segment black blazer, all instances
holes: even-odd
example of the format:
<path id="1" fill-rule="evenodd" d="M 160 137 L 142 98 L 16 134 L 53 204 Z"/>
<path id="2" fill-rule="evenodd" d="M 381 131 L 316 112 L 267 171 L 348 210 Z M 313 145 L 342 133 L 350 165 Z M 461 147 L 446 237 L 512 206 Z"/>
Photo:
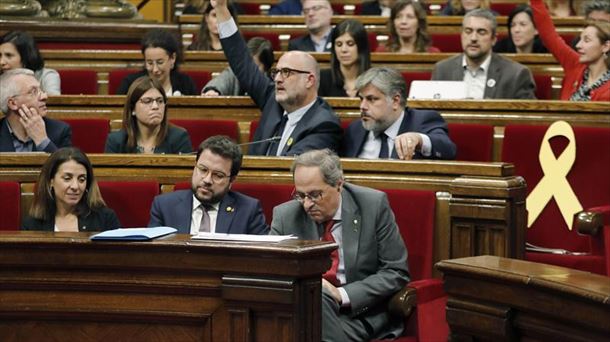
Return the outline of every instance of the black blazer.
<path id="1" fill-rule="evenodd" d="M 322 97 L 349 97 L 345 90 L 343 82 L 333 82 L 332 73 L 331 69 L 323 69 L 320 73 L 320 84 L 318 92 L 318 95 Z"/>
<path id="2" fill-rule="evenodd" d="M 44 117 L 43 119 L 48 137 L 50 141 L 46 148 L 42 151 L 38 152 L 44 152 L 51 153 L 62 147 L 68 147 L 72 146 L 71 137 L 72 132 L 70 126 L 64 122 Z M 8 121 L 5 116 L 4 118 L 0 119 L 0 152 L 16 152 L 13 143 L 12 136 L 9 131 L 8 126 Z M 32 151 L 37 151 L 35 145 Z"/>
<path id="3" fill-rule="evenodd" d="M 288 48 L 289 51 L 295 50 L 304 51 L 308 51 L 315 52 L 315 47 L 310 35 L 308 34 L 303 36 L 292 39 L 289 41 Z M 327 52 L 331 51 L 332 44 L 331 39 L 332 34 L 329 33 L 325 46 L 324 51 Z"/>
<path id="4" fill-rule="evenodd" d="M 80 232 L 97 231 L 102 231 L 120 228 L 121 225 L 118 218 L 113 210 L 107 207 L 102 207 L 97 209 L 89 211 L 89 213 L 78 217 L 78 228 Z M 46 221 L 34 218 L 28 215 L 23 221 L 21 226 L 21 230 L 42 231 L 54 231 L 55 224 L 54 217 Z"/>
<path id="5" fill-rule="evenodd" d="M 161 145 L 157 146 L 154 151 L 155 154 L 171 154 L 192 153 L 192 145 L 188 134 L 184 129 L 174 126 L 170 126 L 166 138 Z M 108 135 L 105 147 L 105 153 L 137 153 L 137 148 L 128 149 L 126 145 L 127 141 L 127 132 L 122 128 L 120 131 L 112 132 Z"/>
<path id="6" fill-rule="evenodd" d="M 363 2 L 362 4 L 361 11 L 360 15 L 381 15 L 381 8 L 378 1 L 376 0 L 377 1 L 373 1 Z"/>
<path id="7" fill-rule="evenodd" d="M 516 48 L 512 40 L 508 37 L 504 39 L 497 42 L 493 47 L 493 52 L 500 53 L 517 53 Z M 548 51 L 537 34 L 534 39 L 533 48 L 532 53 L 548 53 Z"/>
<path id="8" fill-rule="evenodd" d="M 170 74 L 170 79 L 172 86 L 172 91 L 179 91 L 183 95 L 199 95 L 195 85 L 192 79 L 189 75 L 180 73 L 178 71 L 172 70 Z M 123 95 L 127 94 L 128 90 L 131 85 L 137 78 L 148 75 L 147 70 L 142 70 L 142 71 L 135 73 L 127 75 L 121 82 L 120 86 L 117 90 L 117 95 Z M 172 94 L 165 94 L 168 96 L 172 96 Z"/>

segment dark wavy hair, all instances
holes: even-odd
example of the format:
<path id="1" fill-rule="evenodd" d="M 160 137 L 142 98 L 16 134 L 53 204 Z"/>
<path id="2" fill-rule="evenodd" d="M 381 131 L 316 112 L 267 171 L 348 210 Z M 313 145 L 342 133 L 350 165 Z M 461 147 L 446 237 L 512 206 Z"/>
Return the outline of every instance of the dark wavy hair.
<path id="1" fill-rule="evenodd" d="M 20 31 L 10 31 L 3 36 L 0 44 L 11 43 L 16 47 L 21 59 L 22 66 L 33 71 L 38 71 L 44 67 L 44 61 L 36 44 L 32 36 L 26 32 Z"/>
<path id="2" fill-rule="evenodd" d="M 190 50 L 196 50 L 207 51 L 212 50 L 210 36 L 210 32 L 207 25 L 207 17 L 214 8 L 207 0 L 203 6 L 203 13 L 202 20 L 200 24 L 200 28 L 195 40 L 188 48 Z M 238 20 L 234 6 L 228 6 L 229 11 L 235 22 L 238 23 Z"/>
<path id="3" fill-rule="evenodd" d="M 170 57 L 175 54 L 175 62 L 173 70 L 177 70 L 179 65 L 183 60 L 182 44 L 175 34 L 167 30 L 161 29 L 152 29 L 143 36 L 141 43 L 141 51 L 144 56 L 146 48 L 163 48 Z"/>
<path id="4" fill-rule="evenodd" d="M 340 64 L 336 55 L 335 48 L 335 40 L 344 34 L 348 34 L 355 40 L 358 49 L 359 75 L 370 68 L 370 51 L 367 32 L 363 25 L 360 21 L 352 19 L 347 19 L 338 24 L 332 31 L 331 40 L 332 44 L 331 53 L 331 59 L 330 63 L 333 81 L 333 83 L 340 85 L 344 85 L 344 78 L 340 69 Z"/>
<path id="5" fill-rule="evenodd" d="M 388 24 L 389 33 L 389 38 L 386 45 L 389 52 L 396 52 L 400 50 L 401 44 L 394 22 L 399 13 L 408 6 L 412 6 L 413 9 L 418 21 L 418 28 L 416 33 L 415 52 L 426 52 L 431 43 L 431 39 L 427 31 L 427 16 L 426 11 L 420 2 L 411 0 L 398 0 L 392 7 L 390 17 Z"/>

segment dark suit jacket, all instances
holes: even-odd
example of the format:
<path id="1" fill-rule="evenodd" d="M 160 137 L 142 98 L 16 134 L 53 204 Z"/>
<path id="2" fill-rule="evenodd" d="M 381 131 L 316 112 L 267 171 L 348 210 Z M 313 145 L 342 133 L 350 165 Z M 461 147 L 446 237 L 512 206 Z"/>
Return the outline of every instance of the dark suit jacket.
<path id="1" fill-rule="evenodd" d="M 227 38 L 221 39 L 223 49 L 231 68 L 237 77 L 241 86 L 250 96 L 262 112 L 260 122 L 254 136 L 254 142 L 273 137 L 282 117 L 284 110 L 275 99 L 275 84 L 259 70 L 248 52 L 245 41 L 238 32 Z M 297 155 L 310 150 L 328 148 L 337 151 L 340 146 L 342 131 L 338 118 L 326 101 L 319 97 L 314 104 L 305 114 L 296 126 L 291 136 L 293 142 L 290 146 L 286 145 L 280 155 Z M 271 142 L 264 142 L 250 145 L 248 154 L 255 155 L 265 155 Z"/>
<path id="2" fill-rule="evenodd" d="M 400 320 L 392 322 L 387 309 L 387 301 L 395 293 L 403 288 L 409 280 L 407 261 L 407 250 L 401 237 L 386 195 L 381 191 L 345 183 L 342 192 L 342 234 L 344 261 L 346 273 L 346 284 L 342 286 L 347 293 L 351 303 L 350 317 L 364 320 L 373 328 L 375 337 L 384 332 L 400 333 L 402 326 Z M 270 234 L 281 235 L 293 234 L 304 240 L 319 240 L 322 233 L 315 221 L 310 218 L 299 202 L 293 200 L 274 208 Z"/>
<path id="3" fill-rule="evenodd" d="M 526 67 L 520 64 L 493 52 L 487 75 L 487 85 L 484 92 L 484 99 L 535 99 L 535 84 L 530 70 Z M 431 79 L 435 80 L 462 81 L 464 77 L 464 70 L 462 66 L 462 54 L 436 62 Z M 493 86 L 489 86 L 489 80 L 495 80 Z"/>
<path id="4" fill-rule="evenodd" d="M 331 69 L 323 69 L 320 73 L 320 84 L 318 92 L 319 96 L 324 97 L 349 97 L 344 88 L 344 84 L 337 82 L 333 82 L 332 73 Z"/>
<path id="5" fill-rule="evenodd" d="M 295 50 L 311 52 L 315 52 L 315 47 L 310 35 L 308 34 L 306 35 L 289 40 L 288 49 L 290 51 Z M 331 40 L 331 36 L 330 32 L 325 43 L 324 51 L 327 52 L 331 51 L 332 44 Z"/>
<path id="6" fill-rule="evenodd" d="M 192 79 L 189 75 L 181 73 L 177 71 L 173 70 L 170 74 L 170 81 L 172 85 L 172 91 L 179 91 L 183 95 L 199 95 L 195 85 Z M 120 85 L 117 91 L 117 95 L 125 95 L 131 85 L 137 78 L 148 75 L 147 70 L 142 70 L 142 71 L 128 75 L 122 80 Z M 168 96 L 172 96 L 172 94 L 165 94 Z"/>
<path id="7" fill-rule="evenodd" d="M 511 39 L 508 37 L 501 40 L 496 43 L 493 47 L 493 51 L 497 53 L 517 53 L 516 47 Z M 533 42 L 532 53 L 549 53 L 545 46 L 543 44 L 541 40 L 538 35 L 536 35 Z"/>
<path id="8" fill-rule="evenodd" d="M 184 129 L 173 126 L 170 126 L 166 138 L 161 145 L 156 147 L 154 153 L 157 154 L 169 154 L 192 153 L 192 145 L 188 134 Z M 127 141 L 127 134 L 125 130 L 121 129 L 120 131 L 112 132 L 108 135 L 105 147 L 105 153 L 137 153 L 136 148 L 128 149 L 126 145 Z"/>
<path id="9" fill-rule="evenodd" d="M 45 117 L 43 120 L 44 121 L 47 135 L 50 141 L 46 148 L 42 152 L 51 153 L 62 147 L 68 147 L 72 146 L 71 137 L 72 133 L 69 125 L 61 121 L 50 119 Z M 8 122 L 5 117 L 0 120 L 0 152 L 16 152 L 13 143 L 12 136 L 9 131 L 8 126 Z M 36 151 L 36 146 L 34 146 L 34 151 Z"/>
<path id="10" fill-rule="evenodd" d="M 361 15 L 381 15 L 381 8 L 378 1 L 366 1 L 368 2 L 363 2 L 361 8 Z"/>
<path id="11" fill-rule="evenodd" d="M 401 124 L 399 130 L 398 134 L 409 132 L 416 132 L 425 134 L 430 138 L 432 146 L 431 157 L 424 157 L 420 152 L 416 152 L 414 159 L 422 159 L 426 158 L 435 159 L 455 159 L 456 153 L 456 147 L 449 137 L 447 125 L 443 118 L 438 112 L 430 110 L 416 110 L 407 107 Z M 368 132 L 363 128 L 361 120 L 355 120 L 348 128 L 344 137 L 343 146 L 341 156 L 356 158 L 361 152 L 367 138 Z M 391 158 L 398 158 L 396 149 L 393 149 Z"/>
<path id="12" fill-rule="evenodd" d="M 219 233 L 244 234 L 254 234 L 261 235 L 268 234 L 269 228 L 267 224 L 259 201 L 253 198 L 237 192 L 229 191 L 221 201 L 219 208 L 215 231 Z M 172 227 L 178 229 L 178 233 L 190 234 L 190 230 L 193 204 L 193 194 L 191 190 L 180 190 L 156 196 L 151 207 L 151 215 L 149 227 L 166 226 Z"/>
<path id="13" fill-rule="evenodd" d="M 78 216 L 78 228 L 80 232 L 97 231 L 102 231 L 120 228 L 121 226 L 118 218 L 113 210 L 107 207 L 104 207 L 89 211 L 86 215 Z M 24 230 L 49 231 L 54 231 L 55 224 L 54 217 L 52 219 L 45 221 L 34 218 L 28 215 L 23 221 L 21 229 Z"/>

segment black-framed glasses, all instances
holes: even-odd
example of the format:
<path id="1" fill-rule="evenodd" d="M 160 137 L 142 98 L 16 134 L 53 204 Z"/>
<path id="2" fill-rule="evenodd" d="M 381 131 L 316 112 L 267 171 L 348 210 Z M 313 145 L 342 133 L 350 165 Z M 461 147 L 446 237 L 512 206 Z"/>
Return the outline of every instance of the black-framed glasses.
<path id="1" fill-rule="evenodd" d="M 222 182 L 229 177 L 229 176 L 224 173 L 220 171 L 217 171 L 211 170 L 207 167 L 203 165 L 198 164 L 197 166 L 196 164 L 196 169 L 201 177 L 206 178 L 211 172 L 211 178 L 214 183 L 220 183 Z"/>
<path id="2" fill-rule="evenodd" d="M 316 203 L 321 200 L 322 200 L 323 196 L 323 190 L 315 190 L 308 193 L 296 192 L 296 190 L 293 194 L 293 198 L 299 202 L 304 204 L 305 199 L 309 199 L 311 202 Z"/>
<path id="3" fill-rule="evenodd" d="M 157 104 L 157 105 L 161 106 L 165 104 L 165 99 L 162 97 L 153 98 L 149 97 L 141 97 L 139 101 L 143 104 L 149 106 L 151 106 L 155 101 Z"/>
<path id="4" fill-rule="evenodd" d="M 275 79 L 276 76 L 279 72 L 285 80 L 287 78 L 289 77 L 294 73 L 305 74 L 309 74 L 312 72 L 306 71 L 285 67 L 280 69 L 276 68 L 272 68 L 268 71 L 272 79 Z"/>

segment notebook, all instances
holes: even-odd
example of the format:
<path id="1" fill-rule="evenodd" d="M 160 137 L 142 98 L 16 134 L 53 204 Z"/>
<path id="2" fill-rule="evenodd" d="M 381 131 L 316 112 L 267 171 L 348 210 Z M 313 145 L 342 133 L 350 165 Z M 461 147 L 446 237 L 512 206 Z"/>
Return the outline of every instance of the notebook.
<path id="1" fill-rule="evenodd" d="M 97 241 L 103 240 L 136 241 L 146 241 L 176 232 L 177 229 L 169 227 L 155 227 L 151 228 L 123 228 L 105 231 L 91 236 L 90 240 Z"/>
<path id="2" fill-rule="evenodd" d="M 466 89 L 465 82 L 461 81 L 438 81 L 414 80 L 411 83 L 408 99 L 466 99 Z"/>

